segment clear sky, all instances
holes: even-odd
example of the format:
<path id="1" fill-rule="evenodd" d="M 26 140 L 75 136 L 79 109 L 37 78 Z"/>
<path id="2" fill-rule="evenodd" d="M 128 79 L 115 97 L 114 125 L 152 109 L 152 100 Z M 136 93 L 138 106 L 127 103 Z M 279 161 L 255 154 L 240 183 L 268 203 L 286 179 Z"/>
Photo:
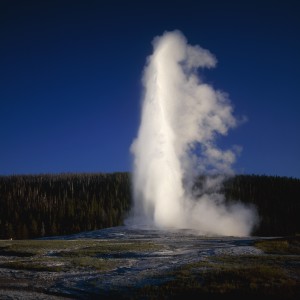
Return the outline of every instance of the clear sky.
<path id="1" fill-rule="evenodd" d="M 249 1 L 215 1 L 163 0 L 159 1 L 73 0 L 26 1 L 0 0 L 0 175 L 72 172 L 110 172 L 131 170 L 130 146 L 138 130 L 142 92 L 141 77 L 147 56 L 151 54 L 153 38 L 167 30 L 177 29 L 183 32 L 190 44 L 198 44 L 214 53 L 218 61 L 217 68 L 204 72 L 205 80 L 216 88 L 227 92 L 235 108 L 235 116 L 247 116 L 248 121 L 219 140 L 219 145 L 225 148 L 235 144 L 242 146 L 243 150 L 234 167 L 237 173 L 300 177 L 300 1 L 253 0 Z"/>

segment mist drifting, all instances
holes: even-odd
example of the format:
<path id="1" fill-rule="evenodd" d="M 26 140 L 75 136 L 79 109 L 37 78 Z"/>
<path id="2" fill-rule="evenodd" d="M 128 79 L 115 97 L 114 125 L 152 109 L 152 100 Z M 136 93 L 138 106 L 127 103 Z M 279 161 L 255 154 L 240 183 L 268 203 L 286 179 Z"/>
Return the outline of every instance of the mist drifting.
<path id="1" fill-rule="evenodd" d="M 197 230 L 200 234 L 245 236 L 250 234 L 256 220 L 256 215 L 254 210 L 239 203 L 227 205 L 220 190 L 224 176 L 233 175 L 232 165 L 235 161 L 238 148 L 224 151 L 216 146 L 215 140 L 218 135 L 226 135 L 230 129 L 237 125 L 230 102 L 225 93 L 214 89 L 211 85 L 204 83 L 197 73 L 199 68 L 213 68 L 216 64 L 216 59 L 209 51 L 197 46 L 190 46 L 180 31 L 166 32 L 153 40 L 153 54 L 148 57 L 143 76 L 144 95 L 141 120 L 138 135 L 131 147 L 134 158 L 133 177 L 134 208 L 133 212 L 135 221 L 165 229 L 172 228 L 187 228 Z M 210 175 L 196 189 L 194 184 L 199 174 Z"/>

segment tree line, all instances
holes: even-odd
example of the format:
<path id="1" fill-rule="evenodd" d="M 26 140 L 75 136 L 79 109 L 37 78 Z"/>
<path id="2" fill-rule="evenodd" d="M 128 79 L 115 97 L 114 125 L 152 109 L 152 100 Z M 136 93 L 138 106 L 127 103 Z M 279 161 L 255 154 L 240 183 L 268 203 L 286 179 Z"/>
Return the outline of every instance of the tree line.
<path id="1" fill-rule="evenodd" d="M 121 225 L 130 210 L 132 202 L 131 191 L 131 174 L 125 173 L 99 174 L 16 175 L 12 176 L 0 176 L 0 239 L 14 238 L 21 239 L 70 234 L 80 232 Z M 236 201 L 254 205 L 257 209 L 260 221 L 252 234 L 256 235 L 293 235 L 300 232 L 299 210 L 300 206 L 300 179 L 283 177 L 248 175 L 239 175 L 224 181 L 223 191 L 227 202 Z"/>
<path id="2" fill-rule="evenodd" d="M 130 189 L 130 179 L 128 173 L 115 173 L 111 174 L 76 174 L 0 176 L 0 238 L 14 238 L 21 239 L 68 234 L 121 225 L 126 213 L 129 211 L 131 202 Z"/>
<path id="3" fill-rule="evenodd" d="M 259 222 L 252 235 L 266 236 L 287 235 L 300 234 L 300 220 L 299 216 L 300 210 L 300 179 L 288 177 L 269 176 L 261 175 L 239 175 L 227 180 L 224 184 L 224 191 L 227 201 L 239 200 L 243 203 L 251 204 L 255 206 L 257 210 L 259 218 Z"/>

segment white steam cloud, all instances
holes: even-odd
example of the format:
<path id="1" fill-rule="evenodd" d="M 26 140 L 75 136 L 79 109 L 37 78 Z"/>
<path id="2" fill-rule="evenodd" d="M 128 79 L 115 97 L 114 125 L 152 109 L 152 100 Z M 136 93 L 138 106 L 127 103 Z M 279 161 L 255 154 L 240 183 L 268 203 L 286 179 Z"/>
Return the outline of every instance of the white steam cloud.
<path id="1" fill-rule="evenodd" d="M 202 234 L 209 234 L 242 236 L 249 235 L 256 221 L 255 211 L 238 203 L 229 205 L 224 203 L 224 197 L 219 190 L 224 179 L 220 174 L 233 175 L 231 165 L 235 162 L 237 149 L 223 151 L 216 147 L 215 140 L 217 135 L 226 135 L 229 129 L 236 126 L 237 122 L 232 113 L 232 107 L 225 93 L 216 90 L 211 86 L 203 82 L 197 73 L 197 68 L 213 68 L 216 64 L 216 59 L 209 51 L 197 46 L 190 46 L 180 31 L 164 32 L 161 37 L 156 37 L 153 42 L 154 52 L 148 59 L 143 75 L 144 95 L 141 122 L 137 137 L 130 148 L 134 156 L 133 184 L 134 200 L 134 214 L 135 222 L 141 219 L 144 224 L 151 224 L 159 228 L 188 228 L 197 230 Z M 195 189 L 195 178 L 200 174 L 208 174 L 199 187 Z"/>

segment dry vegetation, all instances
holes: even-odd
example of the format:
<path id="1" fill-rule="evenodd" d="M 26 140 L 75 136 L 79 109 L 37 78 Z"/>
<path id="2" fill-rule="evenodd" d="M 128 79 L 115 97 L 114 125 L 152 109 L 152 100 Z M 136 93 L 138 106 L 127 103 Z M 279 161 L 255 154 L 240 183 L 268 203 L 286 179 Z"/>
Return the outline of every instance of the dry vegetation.
<path id="1" fill-rule="evenodd" d="M 102 277 L 90 281 L 85 284 L 86 296 L 82 296 L 79 298 L 89 299 L 101 294 L 104 298 L 160 299 L 205 298 L 222 298 L 229 296 L 233 298 L 252 298 L 260 296 L 266 299 L 297 299 L 300 295 L 299 285 L 300 277 L 299 265 L 300 261 L 300 237 L 289 237 L 285 238 L 257 240 L 254 245 L 265 252 L 261 255 L 216 255 L 200 257 L 198 262 L 186 264 L 161 274 L 151 275 L 149 281 L 132 289 L 106 292 L 95 288 Z M 133 241 L 85 240 L 24 240 L 22 241 L 0 241 L 0 270 L 7 269 L 30 272 L 45 272 L 42 274 L 69 274 L 69 272 L 94 272 L 100 274 L 114 271 L 126 263 L 126 257 L 137 257 L 139 254 L 163 250 L 163 246 L 149 242 Z M 4 288 L 2 284 L 6 279 L 0 278 L 0 288 Z M 33 288 L 36 283 L 32 282 Z M 46 287 L 43 292 L 47 292 Z"/>
<path id="2" fill-rule="evenodd" d="M 155 286 L 145 286 L 139 290 L 138 297 L 169 299 L 195 298 L 208 299 L 215 299 L 229 297 L 234 298 L 252 299 L 256 297 L 263 297 L 263 299 L 299 299 L 300 295 L 300 237 L 291 237 L 272 240 L 262 240 L 255 243 L 255 245 L 266 253 L 262 255 L 238 256 L 234 255 L 212 256 L 196 263 L 186 265 L 168 274 L 163 275 L 172 278 L 169 282 Z"/>
<path id="3" fill-rule="evenodd" d="M 117 258 L 121 259 L 130 253 L 136 253 L 158 249 L 158 246 L 151 243 L 133 242 L 117 242 L 93 240 L 20 240 L 16 241 L 0 241 L 0 257 L 5 257 L 6 259 L 0 260 L 0 268 L 8 268 L 20 270 L 59 272 L 63 271 L 65 272 L 76 269 L 85 269 L 101 271 L 108 271 L 117 267 L 120 262 Z"/>

